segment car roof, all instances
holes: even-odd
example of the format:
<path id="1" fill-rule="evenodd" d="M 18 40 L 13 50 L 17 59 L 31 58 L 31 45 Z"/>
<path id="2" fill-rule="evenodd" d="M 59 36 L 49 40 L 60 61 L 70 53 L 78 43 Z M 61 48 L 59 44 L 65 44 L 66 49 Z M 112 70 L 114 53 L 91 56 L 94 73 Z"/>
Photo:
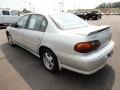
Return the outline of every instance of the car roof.
<path id="1" fill-rule="evenodd" d="M 58 14 L 66 13 L 68 12 L 49 12 L 51 13 L 45 12 L 39 12 L 35 13 L 34 12 L 30 13 L 26 13 L 22 15 L 29 15 L 36 14 L 40 14 L 46 16 Z"/>

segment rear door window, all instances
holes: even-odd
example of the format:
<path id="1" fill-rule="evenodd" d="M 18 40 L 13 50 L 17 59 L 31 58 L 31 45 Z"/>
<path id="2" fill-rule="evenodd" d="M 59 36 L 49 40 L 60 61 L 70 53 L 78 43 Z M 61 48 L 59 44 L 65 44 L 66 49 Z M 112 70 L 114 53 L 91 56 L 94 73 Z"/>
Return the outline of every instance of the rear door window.
<path id="1" fill-rule="evenodd" d="M 41 26 L 40 31 L 44 32 L 46 29 L 48 23 L 46 19 L 47 18 L 43 18 Z"/>
<path id="2" fill-rule="evenodd" d="M 5 10 L 3 10 L 2 13 L 4 15 L 10 15 L 10 12 Z"/>
<path id="3" fill-rule="evenodd" d="M 32 15 L 29 21 L 28 28 L 29 29 L 39 31 L 40 30 L 43 18 L 42 16 L 38 15 Z"/>

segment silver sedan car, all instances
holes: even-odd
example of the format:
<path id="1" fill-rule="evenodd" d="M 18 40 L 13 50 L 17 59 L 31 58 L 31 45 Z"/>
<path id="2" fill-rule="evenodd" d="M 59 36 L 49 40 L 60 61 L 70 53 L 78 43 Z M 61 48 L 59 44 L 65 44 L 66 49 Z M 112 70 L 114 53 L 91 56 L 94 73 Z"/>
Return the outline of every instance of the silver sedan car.
<path id="1" fill-rule="evenodd" d="M 110 28 L 111 27 L 107 25 L 97 26 L 88 24 L 87 22 L 76 16 L 72 14 L 68 13 L 61 13 L 47 14 L 41 13 L 43 14 L 28 14 L 21 17 L 16 23 L 12 24 L 8 27 L 7 26 L 6 34 L 10 45 L 13 46 L 16 44 L 24 48 L 39 57 L 41 61 L 42 59 L 43 65 L 48 71 L 55 73 L 63 68 L 80 73 L 88 75 L 93 73 L 99 70 L 106 65 L 106 64 L 110 59 L 112 55 L 114 44 L 115 43 L 111 40 L 111 36 L 112 34 Z"/>

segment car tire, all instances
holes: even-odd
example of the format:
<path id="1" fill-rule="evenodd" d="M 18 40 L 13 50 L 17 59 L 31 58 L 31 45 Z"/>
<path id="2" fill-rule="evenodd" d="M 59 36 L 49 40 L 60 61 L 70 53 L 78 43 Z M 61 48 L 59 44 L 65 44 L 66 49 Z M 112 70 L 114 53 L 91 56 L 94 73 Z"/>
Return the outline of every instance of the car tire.
<path id="1" fill-rule="evenodd" d="M 7 38 L 10 46 L 14 46 L 14 44 L 12 38 L 10 34 L 7 34 Z"/>
<path id="2" fill-rule="evenodd" d="M 88 20 L 91 18 L 87 17 L 87 21 Z"/>
<path id="3" fill-rule="evenodd" d="M 0 29 L 2 29 L 2 24 L 0 24 Z"/>
<path id="4" fill-rule="evenodd" d="M 94 20 L 98 20 L 98 17 L 95 17 Z"/>
<path id="5" fill-rule="evenodd" d="M 43 49 L 41 52 L 41 56 L 40 54 L 42 61 L 42 62 L 45 68 L 50 72 L 55 73 L 59 71 L 59 67 L 58 60 L 55 54 L 49 49 Z"/>

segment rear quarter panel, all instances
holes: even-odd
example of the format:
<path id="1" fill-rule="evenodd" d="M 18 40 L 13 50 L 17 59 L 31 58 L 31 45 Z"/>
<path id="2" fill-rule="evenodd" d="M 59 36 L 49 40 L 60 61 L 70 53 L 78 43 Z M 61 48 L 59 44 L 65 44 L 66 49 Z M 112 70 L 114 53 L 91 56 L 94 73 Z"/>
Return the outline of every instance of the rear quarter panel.
<path id="1" fill-rule="evenodd" d="M 73 34 L 73 35 L 68 34 L 60 32 L 55 33 L 45 32 L 43 36 L 42 42 L 41 45 L 45 46 L 43 45 L 47 46 L 53 50 L 56 50 L 62 52 L 71 54 L 75 54 L 74 48 L 75 44 L 81 42 L 86 41 L 87 37 L 86 39 L 86 36 L 78 35 Z"/>

